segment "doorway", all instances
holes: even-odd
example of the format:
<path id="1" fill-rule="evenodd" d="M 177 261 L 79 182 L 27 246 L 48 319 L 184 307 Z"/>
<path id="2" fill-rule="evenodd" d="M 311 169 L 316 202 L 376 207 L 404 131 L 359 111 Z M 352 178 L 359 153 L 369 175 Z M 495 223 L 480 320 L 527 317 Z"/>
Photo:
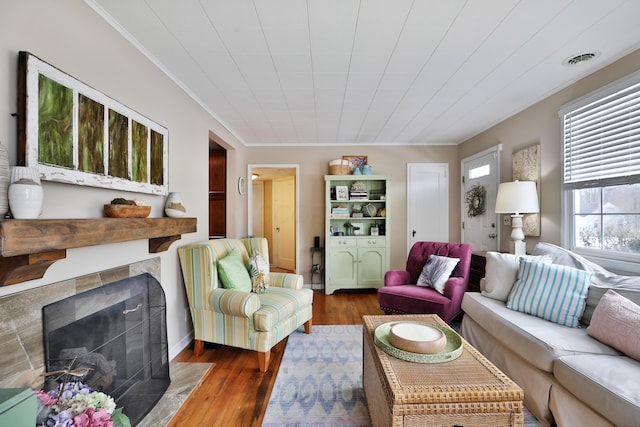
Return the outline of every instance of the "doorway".
<path id="1" fill-rule="evenodd" d="M 208 199 L 209 211 L 209 239 L 216 239 L 226 237 L 226 183 L 227 153 L 226 149 L 211 139 L 209 141 L 209 184 Z"/>
<path id="2" fill-rule="evenodd" d="M 251 183 L 248 187 L 248 235 L 253 236 L 262 236 L 267 239 L 269 247 L 269 257 L 272 269 L 282 271 L 295 272 L 299 271 L 298 243 L 299 237 L 299 188 L 298 184 L 299 174 L 298 165 L 255 165 L 248 165 L 248 174 L 251 178 Z"/>
<path id="3" fill-rule="evenodd" d="M 498 251 L 499 231 L 498 217 L 495 212 L 495 205 L 500 174 L 499 169 L 499 156 L 501 149 L 500 144 L 474 155 L 461 160 L 461 166 L 462 175 L 461 204 L 462 231 L 461 229 L 462 242 L 471 244 L 474 251 Z"/>

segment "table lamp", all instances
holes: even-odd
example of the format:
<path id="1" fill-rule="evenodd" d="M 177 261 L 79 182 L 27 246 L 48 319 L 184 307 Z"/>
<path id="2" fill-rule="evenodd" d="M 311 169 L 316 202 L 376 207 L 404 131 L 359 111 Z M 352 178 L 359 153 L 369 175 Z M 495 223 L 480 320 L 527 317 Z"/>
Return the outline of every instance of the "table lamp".
<path id="1" fill-rule="evenodd" d="M 526 245 L 524 241 L 524 237 L 522 217 L 523 213 L 539 213 L 539 206 L 536 183 L 532 181 L 517 181 L 500 183 L 498 188 L 495 211 L 497 213 L 512 213 L 511 218 L 512 229 L 511 238 L 514 243 L 514 254 L 523 256 L 526 252 Z"/>

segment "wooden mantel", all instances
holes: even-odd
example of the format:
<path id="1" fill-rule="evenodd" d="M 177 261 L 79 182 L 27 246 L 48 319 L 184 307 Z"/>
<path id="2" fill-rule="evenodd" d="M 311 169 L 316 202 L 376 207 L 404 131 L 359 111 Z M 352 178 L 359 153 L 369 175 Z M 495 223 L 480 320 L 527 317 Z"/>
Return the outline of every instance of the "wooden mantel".
<path id="1" fill-rule="evenodd" d="M 156 253 L 167 250 L 173 242 L 180 239 L 182 234 L 196 232 L 197 218 L 98 218 L 96 219 L 54 219 L 32 220 L 0 220 L 0 286 L 10 285 L 42 277 L 50 265 L 56 261 L 66 258 L 66 249 L 136 240 L 149 239 L 149 252 Z"/>

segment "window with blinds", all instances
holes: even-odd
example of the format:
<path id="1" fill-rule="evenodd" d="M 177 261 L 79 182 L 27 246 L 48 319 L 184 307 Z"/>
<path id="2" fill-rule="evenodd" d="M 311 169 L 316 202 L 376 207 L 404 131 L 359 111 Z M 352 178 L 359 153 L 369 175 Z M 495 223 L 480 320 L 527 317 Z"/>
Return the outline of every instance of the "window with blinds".
<path id="1" fill-rule="evenodd" d="M 619 258 L 620 254 L 627 255 L 629 260 L 640 260 L 640 72 L 630 76 L 563 107 L 560 111 L 563 142 L 563 210 L 566 223 L 563 229 L 564 236 L 571 249 L 606 257 Z"/>
<path id="2" fill-rule="evenodd" d="M 564 184 L 587 183 L 591 185 L 613 179 L 621 183 L 636 182 L 640 174 L 640 82 L 608 96 L 564 114 L 563 121 L 564 156 Z"/>

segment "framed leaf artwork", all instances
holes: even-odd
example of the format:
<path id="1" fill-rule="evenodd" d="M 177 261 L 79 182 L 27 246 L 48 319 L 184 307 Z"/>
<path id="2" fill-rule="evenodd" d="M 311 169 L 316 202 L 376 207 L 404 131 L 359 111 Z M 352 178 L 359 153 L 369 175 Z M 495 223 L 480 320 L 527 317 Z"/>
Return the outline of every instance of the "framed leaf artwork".
<path id="1" fill-rule="evenodd" d="M 19 52 L 18 110 L 18 163 L 37 168 L 43 180 L 161 195 L 168 195 L 168 130 L 160 125 L 27 52 Z"/>

